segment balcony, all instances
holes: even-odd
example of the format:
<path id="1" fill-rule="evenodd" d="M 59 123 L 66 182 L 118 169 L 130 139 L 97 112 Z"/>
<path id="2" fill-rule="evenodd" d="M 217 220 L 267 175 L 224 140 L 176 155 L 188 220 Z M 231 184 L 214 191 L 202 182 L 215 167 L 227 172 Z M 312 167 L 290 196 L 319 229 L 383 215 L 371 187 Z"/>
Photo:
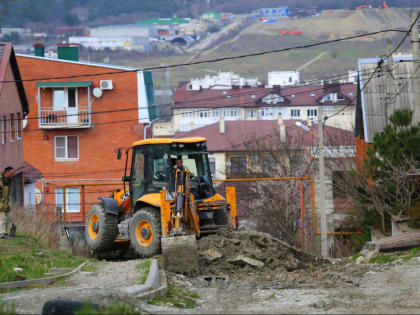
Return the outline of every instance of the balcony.
<path id="1" fill-rule="evenodd" d="M 40 110 L 39 121 L 39 127 L 43 129 L 74 128 L 91 128 L 91 121 L 90 112 L 88 108 L 78 108 L 73 110 L 64 110 L 42 109 Z"/>
<path id="2" fill-rule="evenodd" d="M 86 82 L 73 81 L 69 82 L 37 82 L 38 92 L 37 101 L 38 99 L 38 114 L 39 128 L 44 129 L 71 129 L 88 128 L 92 127 L 91 106 L 91 101 L 90 90 L 92 82 Z"/>

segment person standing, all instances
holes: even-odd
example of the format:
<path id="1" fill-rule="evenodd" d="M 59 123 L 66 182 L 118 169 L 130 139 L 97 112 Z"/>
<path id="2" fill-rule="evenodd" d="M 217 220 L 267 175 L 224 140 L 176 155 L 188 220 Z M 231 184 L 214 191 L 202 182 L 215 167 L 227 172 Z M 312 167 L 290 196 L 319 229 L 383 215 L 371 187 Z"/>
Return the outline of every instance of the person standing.
<path id="1" fill-rule="evenodd" d="M 8 239 L 13 237 L 7 233 L 7 228 L 8 214 L 11 210 L 10 203 L 10 184 L 14 174 L 14 168 L 9 166 L 4 169 L 4 171 L 0 177 L 0 239 Z"/>

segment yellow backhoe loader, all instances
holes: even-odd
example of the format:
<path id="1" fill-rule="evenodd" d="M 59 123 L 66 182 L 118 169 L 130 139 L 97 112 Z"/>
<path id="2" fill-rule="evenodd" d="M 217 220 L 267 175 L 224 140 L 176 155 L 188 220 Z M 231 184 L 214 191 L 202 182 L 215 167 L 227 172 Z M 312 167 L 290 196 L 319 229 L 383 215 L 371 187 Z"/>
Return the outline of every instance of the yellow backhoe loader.
<path id="1" fill-rule="evenodd" d="M 195 137 L 176 139 L 160 138 L 148 139 L 135 142 L 126 151 L 126 160 L 123 181 L 124 189 L 114 191 L 113 198 L 100 197 L 98 202 L 92 206 L 86 219 L 85 236 L 88 246 L 96 252 L 105 252 L 131 244 L 139 256 L 148 257 L 158 254 L 161 250 L 165 266 L 170 271 L 182 273 L 193 273 L 199 269 L 196 239 L 204 234 L 215 233 L 219 228 L 229 226 L 237 228 L 235 187 L 226 187 L 226 198 L 215 192 L 212 180 L 205 138 Z M 130 174 L 127 176 L 127 167 L 131 151 L 131 163 Z M 122 149 L 117 149 L 117 158 L 121 159 Z"/>

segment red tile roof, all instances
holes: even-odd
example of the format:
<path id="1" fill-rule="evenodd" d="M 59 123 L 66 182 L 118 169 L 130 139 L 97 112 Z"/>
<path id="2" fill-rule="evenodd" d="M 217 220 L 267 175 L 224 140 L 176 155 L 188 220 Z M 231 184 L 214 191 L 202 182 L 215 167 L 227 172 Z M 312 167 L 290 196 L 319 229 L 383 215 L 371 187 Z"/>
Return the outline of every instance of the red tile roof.
<path id="1" fill-rule="evenodd" d="M 194 137 L 198 136 L 207 138 L 207 143 L 208 151 L 213 152 L 238 151 L 257 149 L 273 148 L 279 142 L 279 125 L 278 120 L 243 120 L 239 121 L 225 121 L 225 131 L 223 135 L 219 131 L 219 122 L 186 132 L 177 132 L 174 136 L 175 138 L 184 137 Z M 315 122 L 309 129 L 313 134 L 307 132 L 297 127 L 295 123 L 298 121 L 306 125 L 306 121 L 296 120 L 283 120 L 286 130 L 286 143 L 290 144 L 289 148 L 298 149 L 302 149 L 309 146 L 316 146 L 318 141 L 316 135 L 318 126 Z M 326 146 L 350 146 L 354 145 L 354 140 L 353 133 L 349 131 L 329 126 L 324 126 L 324 137 Z"/>
<path id="2" fill-rule="evenodd" d="M 340 105 L 355 104 L 355 100 L 357 85 L 352 83 L 346 83 L 337 85 L 306 85 L 277 88 L 251 87 L 236 89 L 215 89 L 187 90 L 185 85 L 175 90 L 174 95 L 175 108 L 206 108 L 229 107 L 259 107 L 282 106 L 282 105 L 293 106 L 335 105 Z M 318 102 L 321 98 L 331 92 L 335 92 L 344 96 L 345 101 L 333 103 L 328 102 L 322 103 Z M 286 101 L 272 105 L 261 102 L 261 98 L 272 93 L 282 96 Z"/>

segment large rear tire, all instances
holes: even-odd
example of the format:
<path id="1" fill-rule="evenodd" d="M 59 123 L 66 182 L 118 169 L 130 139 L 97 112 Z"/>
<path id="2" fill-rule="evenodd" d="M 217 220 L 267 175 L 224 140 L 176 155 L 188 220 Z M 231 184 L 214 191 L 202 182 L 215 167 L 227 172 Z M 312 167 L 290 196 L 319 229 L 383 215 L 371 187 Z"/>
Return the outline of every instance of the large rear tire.
<path id="1" fill-rule="evenodd" d="M 161 218 L 159 210 L 151 207 L 144 207 L 137 211 L 134 215 L 130 224 L 129 232 L 131 244 L 134 248 L 137 254 L 141 257 L 150 257 L 155 255 L 160 252 L 161 244 Z"/>
<path id="2" fill-rule="evenodd" d="M 101 203 L 95 203 L 91 208 L 89 212 L 88 216 L 86 220 L 85 231 L 85 238 L 88 245 L 92 250 L 97 251 L 102 251 L 107 250 L 113 248 L 114 242 L 118 235 L 118 217 L 115 215 L 107 213 L 105 211 L 104 205 Z"/>

